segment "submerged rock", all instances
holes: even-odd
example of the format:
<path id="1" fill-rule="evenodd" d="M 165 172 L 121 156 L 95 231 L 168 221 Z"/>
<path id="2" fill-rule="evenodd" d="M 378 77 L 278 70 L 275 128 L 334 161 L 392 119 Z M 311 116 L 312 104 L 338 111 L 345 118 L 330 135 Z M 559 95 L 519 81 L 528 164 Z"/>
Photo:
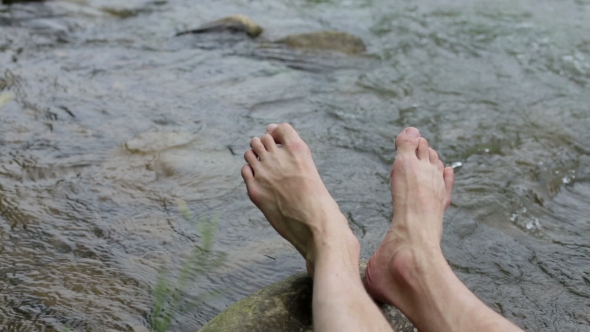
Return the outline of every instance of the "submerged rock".
<path id="1" fill-rule="evenodd" d="M 167 132 L 149 132 L 143 133 L 128 141 L 123 145 L 127 150 L 134 153 L 146 153 L 157 152 L 166 149 L 183 146 L 194 141 L 199 138 L 194 133 L 190 133 L 179 131 L 171 131 Z"/>
<path id="2" fill-rule="evenodd" d="M 325 31 L 321 32 L 316 32 L 300 34 L 290 35 L 276 42 L 296 49 L 312 51 L 332 51 L 339 52 L 351 55 L 361 54 L 366 51 L 366 47 L 364 43 L 360 38 L 344 32 L 336 31 Z"/>
<path id="3" fill-rule="evenodd" d="M 316 32 L 289 35 L 277 41 L 263 43 L 261 49 L 271 49 L 273 44 L 286 46 L 289 48 L 301 51 L 322 52 L 337 52 L 349 55 L 356 55 L 364 53 L 366 49 L 364 42 L 360 38 L 345 32 L 337 31 L 322 31 Z M 176 35 L 197 34 L 228 31 L 233 32 L 243 32 L 252 38 L 256 38 L 263 32 L 263 28 L 253 20 L 244 15 L 238 14 L 219 19 L 205 24 L 197 29 L 181 32 Z"/>
<path id="4" fill-rule="evenodd" d="M 256 38 L 263 32 L 263 28 L 247 16 L 240 14 L 230 16 L 211 22 L 207 23 L 196 29 L 178 33 L 177 36 L 187 34 L 194 33 L 221 32 L 225 31 L 236 32 L 245 32 L 249 37 Z"/>
<path id="5" fill-rule="evenodd" d="M 299 273 L 267 287 L 231 306 L 208 323 L 198 332 L 309 332 L 313 331 L 312 322 L 312 307 L 313 281 L 306 273 Z M 396 332 L 415 332 L 414 327 L 400 311 L 390 305 L 381 305 L 380 309 Z M 363 279 L 366 266 L 366 260 L 360 264 L 360 272 Z"/>
<path id="6" fill-rule="evenodd" d="M 198 129 L 199 133 L 179 130 L 155 131 L 142 133 L 124 143 L 122 153 L 116 153 L 107 161 L 103 165 L 104 172 L 96 172 L 103 176 L 108 177 L 111 183 L 116 182 L 125 191 L 129 193 L 132 200 L 137 196 L 160 200 L 164 198 L 171 202 L 177 199 L 182 199 L 188 202 L 218 198 L 230 193 L 241 184 L 239 172 L 240 165 L 235 161 L 231 153 L 226 146 L 219 144 L 215 139 L 206 139 L 217 133 L 213 130 L 204 133 Z M 119 202 L 124 198 L 118 197 Z M 146 194 L 140 196 L 138 192 Z"/>
<path id="7" fill-rule="evenodd" d="M 340 31 L 325 31 L 288 35 L 280 39 L 267 40 L 263 37 L 255 38 L 261 34 L 263 30 L 257 23 L 243 15 L 233 15 L 205 24 L 197 29 L 178 33 L 177 36 L 187 36 L 176 38 L 170 41 L 171 48 L 180 49 L 188 46 L 205 50 L 220 49 L 227 49 L 231 54 L 254 58 L 271 62 L 279 62 L 283 65 L 294 69 L 313 72 L 329 71 L 346 68 L 357 68 L 371 66 L 370 57 L 365 55 L 366 47 L 363 41 L 359 37 Z M 214 33 L 223 31 L 240 32 L 242 33 Z"/>

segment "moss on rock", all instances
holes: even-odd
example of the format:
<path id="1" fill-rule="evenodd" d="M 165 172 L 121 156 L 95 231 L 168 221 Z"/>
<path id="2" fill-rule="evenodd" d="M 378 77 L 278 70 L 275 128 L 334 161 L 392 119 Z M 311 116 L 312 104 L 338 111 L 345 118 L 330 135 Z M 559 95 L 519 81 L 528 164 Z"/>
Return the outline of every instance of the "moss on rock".
<path id="1" fill-rule="evenodd" d="M 331 51 L 354 55 L 361 54 L 366 51 L 366 47 L 364 43 L 360 38 L 344 32 L 336 31 L 323 31 L 321 32 L 316 32 L 290 35 L 278 41 L 277 43 L 281 43 L 292 48 L 309 51 Z"/>
<path id="2" fill-rule="evenodd" d="M 312 308 L 313 280 L 305 273 L 300 273 L 269 286 L 234 304 L 205 325 L 199 332 L 312 332 Z M 380 308 L 396 332 L 415 332 L 414 327 L 400 311 L 391 306 L 380 304 Z M 362 262 L 360 266 L 360 276 L 364 278 L 364 271 L 366 267 L 366 262 Z"/>

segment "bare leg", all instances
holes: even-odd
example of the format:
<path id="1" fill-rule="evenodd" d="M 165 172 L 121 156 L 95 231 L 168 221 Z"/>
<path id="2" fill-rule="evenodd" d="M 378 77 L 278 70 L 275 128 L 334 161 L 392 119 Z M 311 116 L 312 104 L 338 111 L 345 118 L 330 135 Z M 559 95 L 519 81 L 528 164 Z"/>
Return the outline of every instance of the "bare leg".
<path id="1" fill-rule="evenodd" d="M 260 138 L 252 138 L 251 149 L 244 154 L 248 164 L 242 168 L 242 175 L 247 186 L 249 196 L 279 234 L 293 244 L 306 260 L 309 273 L 314 277 L 313 311 L 314 331 L 392 331 L 388 323 L 363 287 L 358 271 L 360 245 L 350 229 L 346 219 L 324 185 L 314 164 L 309 149 L 292 127 L 286 124 L 268 126 L 267 133 Z"/>
<path id="2" fill-rule="evenodd" d="M 427 141 L 420 137 L 418 130 L 414 128 L 408 128 L 399 135 L 396 142 L 398 152 L 393 166 L 391 183 L 395 214 L 390 228 L 381 245 L 370 260 L 367 269 L 367 290 L 375 299 L 397 306 L 414 324 L 421 332 L 438 331 L 521 331 L 520 329 L 482 303 L 455 275 L 444 258 L 440 246 L 443 215 L 450 202 L 451 192 L 454 176 L 452 168 L 445 169 L 436 152 L 429 147 Z"/>

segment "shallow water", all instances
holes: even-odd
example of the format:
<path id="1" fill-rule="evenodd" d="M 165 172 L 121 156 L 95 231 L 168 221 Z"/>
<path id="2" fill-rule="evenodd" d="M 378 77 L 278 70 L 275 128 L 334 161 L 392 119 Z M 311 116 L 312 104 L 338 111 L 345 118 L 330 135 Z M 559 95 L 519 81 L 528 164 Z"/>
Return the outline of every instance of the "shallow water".
<path id="1" fill-rule="evenodd" d="M 74 331 L 146 331 L 158 272 L 164 268 L 173 279 L 192 250 L 204 240 L 198 230 L 182 217 L 176 202 L 184 200 L 195 216 L 219 216 L 219 227 L 214 240 L 214 252 L 226 256 L 222 266 L 194 275 L 184 297 L 198 299 L 216 289 L 224 291 L 197 308 L 177 315 L 172 330 L 196 330 L 232 303 L 269 284 L 305 268 L 296 251 L 279 238 L 248 199 L 238 173 L 250 137 L 260 135 L 269 122 L 291 122 L 310 145 L 323 178 L 363 245 L 363 256 L 367 258 L 379 243 L 392 216 L 387 174 L 394 156 L 393 138 L 405 126 L 417 126 L 448 164 L 458 165 L 453 204 L 446 215 L 443 248 L 456 273 L 486 303 L 528 331 L 590 331 L 590 29 L 590 2 L 585 0 L 450 1 L 330 0 L 246 0 L 154 1 L 75 0 L 0 6 L 0 321 L 3 331 L 61 331 L 66 325 Z M 333 29 L 349 32 L 363 38 L 368 49 L 366 58 L 298 54 L 282 50 L 257 49 L 257 42 L 234 36 L 173 36 L 178 32 L 233 13 L 245 13 L 267 29 L 260 39 L 275 40 L 288 34 Z"/>

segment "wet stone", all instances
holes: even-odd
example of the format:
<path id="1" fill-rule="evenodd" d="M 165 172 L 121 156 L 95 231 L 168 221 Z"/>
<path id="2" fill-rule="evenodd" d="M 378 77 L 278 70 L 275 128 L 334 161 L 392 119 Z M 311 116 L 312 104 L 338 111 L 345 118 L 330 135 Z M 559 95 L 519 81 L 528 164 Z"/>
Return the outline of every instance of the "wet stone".
<path id="1" fill-rule="evenodd" d="M 128 141 L 124 145 L 127 150 L 134 153 L 150 153 L 159 151 L 170 148 L 180 147 L 192 142 L 198 138 L 195 134 L 191 133 L 176 131 L 171 131 L 167 132 L 149 132 L 143 133 Z"/>
<path id="2" fill-rule="evenodd" d="M 111 0 L 101 0 L 89 2 L 86 4 L 91 6 L 96 7 L 101 11 L 114 17 L 120 18 L 122 19 L 135 16 L 140 13 L 145 12 L 149 12 L 151 7 L 158 5 L 158 1 L 142 0 L 129 0 L 125 1 Z"/>
<path id="3" fill-rule="evenodd" d="M 104 179 L 98 181 L 106 184 L 101 190 L 101 197 L 106 201 L 110 201 L 114 183 L 119 194 L 128 193 L 117 198 L 117 205 L 125 199 L 126 204 L 137 204 L 144 199 L 160 201 L 173 201 L 180 199 L 190 202 L 224 196 L 231 192 L 241 183 L 239 172 L 240 165 L 235 162 L 229 149 L 210 137 L 217 134 L 209 131 L 202 136 L 191 131 L 172 130 L 168 131 L 156 131 L 142 133 L 124 143 L 121 149 L 117 149 L 102 165 L 101 169 L 94 172 L 94 177 Z M 134 194 L 138 190 L 142 195 Z"/>
<path id="4" fill-rule="evenodd" d="M 313 280 L 304 272 L 292 276 L 267 287 L 244 299 L 231 306 L 204 326 L 199 332 L 265 332 L 269 331 L 280 332 L 312 332 L 312 306 Z M 399 332 L 414 332 L 415 328 L 399 310 L 392 306 L 380 304 L 380 309 L 395 330 Z M 358 269 L 363 279 L 367 261 L 362 261 Z"/>
<path id="5" fill-rule="evenodd" d="M 192 33 L 196 34 L 203 33 L 220 32 L 227 31 L 236 33 L 243 32 L 252 38 L 256 38 L 263 32 L 263 28 L 250 18 L 241 14 L 237 14 L 207 23 L 196 29 L 178 33 L 177 36 Z"/>
<path id="6" fill-rule="evenodd" d="M 239 166 L 234 160 L 229 150 L 225 147 L 203 140 L 197 140 L 183 148 L 169 149 L 159 154 L 151 165 L 151 169 L 156 173 L 157 180 L 152 186 L 163 192 L 173 191 L 174 195 L 187 201 L 191 201 L 214 198 L 228 194 L 240 185 Z M 170 184 L 175 182 L 176 186 L 171 188 Z"/>
<path id="7" fill-rule="evenodd" d="M 316 32 L 290 35 L 276 42 L 298 50 L 313 51 L 330 51 L 342 53 L 350 55 L 356 55 L 364 53 L 366 51 L 366 47 L 364 43 L 360 38 L 344 32 L 336 31 L 325 31 L 321 32 Z"/>

